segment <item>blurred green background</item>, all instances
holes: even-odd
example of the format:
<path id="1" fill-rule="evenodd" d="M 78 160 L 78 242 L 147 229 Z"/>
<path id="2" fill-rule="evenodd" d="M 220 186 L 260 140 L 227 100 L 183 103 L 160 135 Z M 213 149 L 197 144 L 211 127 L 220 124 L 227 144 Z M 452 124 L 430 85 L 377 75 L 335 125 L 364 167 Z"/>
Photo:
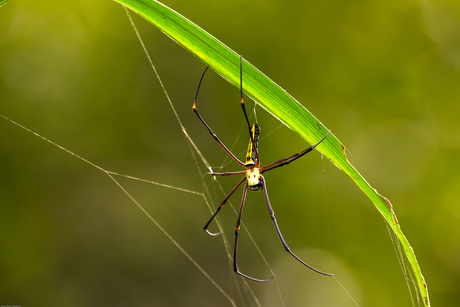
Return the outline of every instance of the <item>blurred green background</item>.
<path id="1" fill-rule="evenodd" d="M 401 227 L 414 249 L 429 289 L 432 306 L 456 306 L 460 305 L 460 162 L 460 3 L 456 1 L 203 1 L 167 1 L 162 1 L 215 36 L 244 57 L 294 96 L 339 138 L 349 150 L 348 157 L 369 183 L 392 202 Z M 232 306 L 229 301 L 130 200 L 105 173 L 0 118 L 0 304 L 31 306 Z M 215 207 L 225 196 L 209 176 L 201 177 L 187 143 L 121 6 L 113 1 L 38 1 L 12 0 L 0 9 L 0 113 L 108 170 L 199 192 L 210 191 L 209 201 Z M 383 218 L 351 180 L 315 151 L 298 162 L 266 174 L 270 198 L 285 239 L 295 253 L 317 269 L 333 273 L 360 306 L 412 306 L 411 297 Z M 278 278 L 269 283 L 245 283 L 234 274 L 221 238 L 206 236 L 202 228 L 211 215 L 202 196 L 121 178 L 120 182 L 205 270 L 239 306 L 347 306 L 356 306 L 335 279 L 322 276 L 303 267 L 283 250 L 266 209 L 262 193 L 249 193 L 243 220 Z M 133 17 L 185 128 L 210 163 L 217 168 L 225 162 L 226 154 L 212 139 L 191 111 L 195 89 L 204 65 L 138 16 Z M 237 90 L 211 71 L 203 82 L 198 108 L 205 119 L 224 142 L 241 158 L 247 145 Z M 261 109 L 256 107 L 258 121 L 262 128 L 260 148 L 262 163 L 268 163 L 306 148 L 308 144 Z M 271 277 L 269 271 L 244 230 L 239 248 L 239 264 L 241 271 L 259 278 Z M 235 215 L 227 205 L 219 215 L 227 238 L 232 246 Z M 227 193 L 239 179 L 228 177 L 218 180 Z M 224 170 L 239 170 L 237 163 L 230 163 Z M 242 189 L 231 198 L 237 207 Z M 199 160 L 200 171 L 207 172 Z"/>

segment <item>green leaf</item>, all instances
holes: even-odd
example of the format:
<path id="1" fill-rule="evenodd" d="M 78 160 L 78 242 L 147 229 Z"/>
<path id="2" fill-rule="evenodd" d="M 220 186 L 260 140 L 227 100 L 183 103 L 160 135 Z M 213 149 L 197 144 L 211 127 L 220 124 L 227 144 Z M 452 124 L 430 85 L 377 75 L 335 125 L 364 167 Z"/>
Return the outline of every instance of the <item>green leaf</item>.
<path id="1" fill-rule="evenodd" d="M 9 0 L 0 0 L 0 7 L 7 3 Z"/>
<path id="2" fill-rule="evenodd" d="M 116 0 L 139 14 L 155 25 L 168 36 L 209 66 L 234 86 L 239 87 L 240 66 L 240 56 L 208 33 L 181 15 L 160 3 L 152 0 Z M 295 131 L 307 141 L 312 144 L 316 143 L 327 133 L 328 129 L 290 95 L 247 61 L 243 61 L 244 92 L 279 120 Z M 427 288 L 424 279 L 412 248 L 401 230 L 391 204 L 386 198 L 377 193 L 348 161 L 345 151 L 345 147 L 332 133 L 316 148 L 348 175 L 369 198 L 385 219 L 398 238 L 413 271 L 424 306 L 430 306 Z"/>

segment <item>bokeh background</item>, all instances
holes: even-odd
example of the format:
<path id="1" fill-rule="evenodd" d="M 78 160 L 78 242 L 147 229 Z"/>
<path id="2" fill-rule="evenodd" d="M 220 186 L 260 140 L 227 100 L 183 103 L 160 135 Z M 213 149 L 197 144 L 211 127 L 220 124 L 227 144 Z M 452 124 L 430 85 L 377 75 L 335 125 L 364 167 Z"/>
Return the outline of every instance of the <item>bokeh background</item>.
<path id="1" fill-rule="evenodd" d="M 166 4 L 190 19 L 247 59 L 295 97 L 346 145 L 349 159 L 373 187 L 392 202 L 402 229 L 413 247 L 427 283 L 432 306 L 458 306 L 460 302 L 460 118 L 460 1 L 280 1 L 184 1 L 164 0 Z M 0 304 L 35 306 L 231 306 L 231 302 L 186 257 L 105 173 L 0 117 Z M 0 9 L 0 113 L 105 169 L 202 193 L 208 189 L 207 199 L 214 208 L 225 195 L 211 179 L 200 161 L 196 163 L 122 7 L 113 1 L 12 0 Z M 283 233 L 292 250 L 314 267 L 332 273 L 360 306 L 412 306 L 411 297 L 383 218 L 351 180 L 318 153 L 314 151 L 300 161 L 266 175 L 270 198 Z M 305 268 L 285 252 L 279 242 L 267 212 L 262 193 L 249 193 L 243 220 L 277 278 L 269 283 L 246 283 L 234 275 L 222 239 L 206 236 L 202 229 L 211 214 L 202 196 L 117 177 L 125 189 L 135 198 L 239 306 L 357 306 L 335 279 L 322 276 Z M 196 87 L 204 65 L 139 16 L 133 17 L 185 128 L 208 161 L 215 167 L 225 164 L 226 155 L 210 137 L 191 110 Z M 242 157 L 247 144 L 237 90 L 212 72 L 207 75 L 200 94 L 199 110 L 223 141 Z M 256 107 L 258 121 L 262 128 L 261 159 L 268 163 L 306 148 L 308 144 L 261 109 Z M 242 272 L 265 279 L 271 274 L 244 230 L 240 240 L 239 263 Z M 236 216 L 228 206 L 220 214 L 220 222 L 231 247 Z M 236 184 L 237 178 L 225 177 L 218 181 L 226 193 Z M 237 163 L 229 163 L 223 170 L 238 170 Z M 231 200 L 238 206 L 241 190 Z"/>

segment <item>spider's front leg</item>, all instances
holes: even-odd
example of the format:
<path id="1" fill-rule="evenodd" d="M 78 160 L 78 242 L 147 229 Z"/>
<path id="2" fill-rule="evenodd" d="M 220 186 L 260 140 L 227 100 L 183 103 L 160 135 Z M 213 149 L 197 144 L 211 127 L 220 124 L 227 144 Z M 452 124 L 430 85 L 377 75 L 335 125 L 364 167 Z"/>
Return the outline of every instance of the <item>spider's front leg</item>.
<path id="1" fill-rule="evenodd" d="M 310 152 L 317 147 L 320 143 L 324 141 L 331 131 L 329 129 L 326 134 L 319 142 L 312 146 L 304 150 L 293 155 L 279 160 L 273 163 L 264 166 L 260 168 L 261 172 L 262 173 L 283 166 L 287 165 L 305 155 Z"/>
<path id="2" fill-rule="evenodd" d="M 234 160 L 239 164 L 242 166 L 245 166 L 243 162 L 242 162 L 224 145 L 213 131 L 200 115 L 196 107 L 196 103 L 201 83 L 206 72 L 209 67 L 208 65 L 204 71 L 200 79 L 197 89 L 192 109 L 196 115 L 202 123 L 207 129 L 208 131 L 211 135 L 218 143 L 232 158 Z"/>

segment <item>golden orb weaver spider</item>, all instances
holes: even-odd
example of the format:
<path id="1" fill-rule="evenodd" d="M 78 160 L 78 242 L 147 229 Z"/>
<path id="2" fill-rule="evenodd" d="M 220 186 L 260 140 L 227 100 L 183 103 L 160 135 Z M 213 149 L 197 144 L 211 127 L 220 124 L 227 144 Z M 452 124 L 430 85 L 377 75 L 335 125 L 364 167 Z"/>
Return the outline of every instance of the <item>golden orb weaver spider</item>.
<path id="1" fill-rule="evenodd" d="M 210 219 L 203 228 L 209 235 L 216 236 L 222 233 L 211 233 L 207 228 L 224 205 L 242 183 L 246 181 L 243 191 L 242 199 L 238 213 L 235 234 L 233 262 L 234 272 L 247 279 L 259 282 L 264 282 L 272 280 L 274 276 L 268 279 L 256 279 L 240 272 L 237 265 L 237 244 L 243 209 L 248 188 L 253 191 L 263 190 L 269 213 L 273 222 L 279 238 L 286 251 L 308 268 L 318 273 L 329 276 L 333 276 L 333 274 L 326 273 L 318 270 L 307 264 L 292 252 L 285 241 L 281 233 L 268 197 L 265 180 L 261 174 L 279 167 L 287 165 L 308 153 L 321 143 L 328 135 L 330 131 L 316 144 L 304 150 L 293 155 L 279 160 L 273 163 L 260 167 L 260 162 L 258 153 L 259 125 L 256 123 L 250 125 L 243 100 L 243 91 L 242 58 L 240 55 L 240 83 L 241 105 L 248 126 L 250 138 L 245 163 L 242 162 L 224 145 L 199 114 L 196 108 L 196 103 L 201 83 L 206 72 L 209 67 L 206 67 L 200 79 L 194 100 L 193 109 L 196 115 L 212 136 L 219 144 L 231 157 L 231 158 L 247 170 L 242 171 L 218 173 L 211 173 L 212 176 L 223 176 L 245 174 L 245 175 L 230 192 L 221 203 Z"/>

